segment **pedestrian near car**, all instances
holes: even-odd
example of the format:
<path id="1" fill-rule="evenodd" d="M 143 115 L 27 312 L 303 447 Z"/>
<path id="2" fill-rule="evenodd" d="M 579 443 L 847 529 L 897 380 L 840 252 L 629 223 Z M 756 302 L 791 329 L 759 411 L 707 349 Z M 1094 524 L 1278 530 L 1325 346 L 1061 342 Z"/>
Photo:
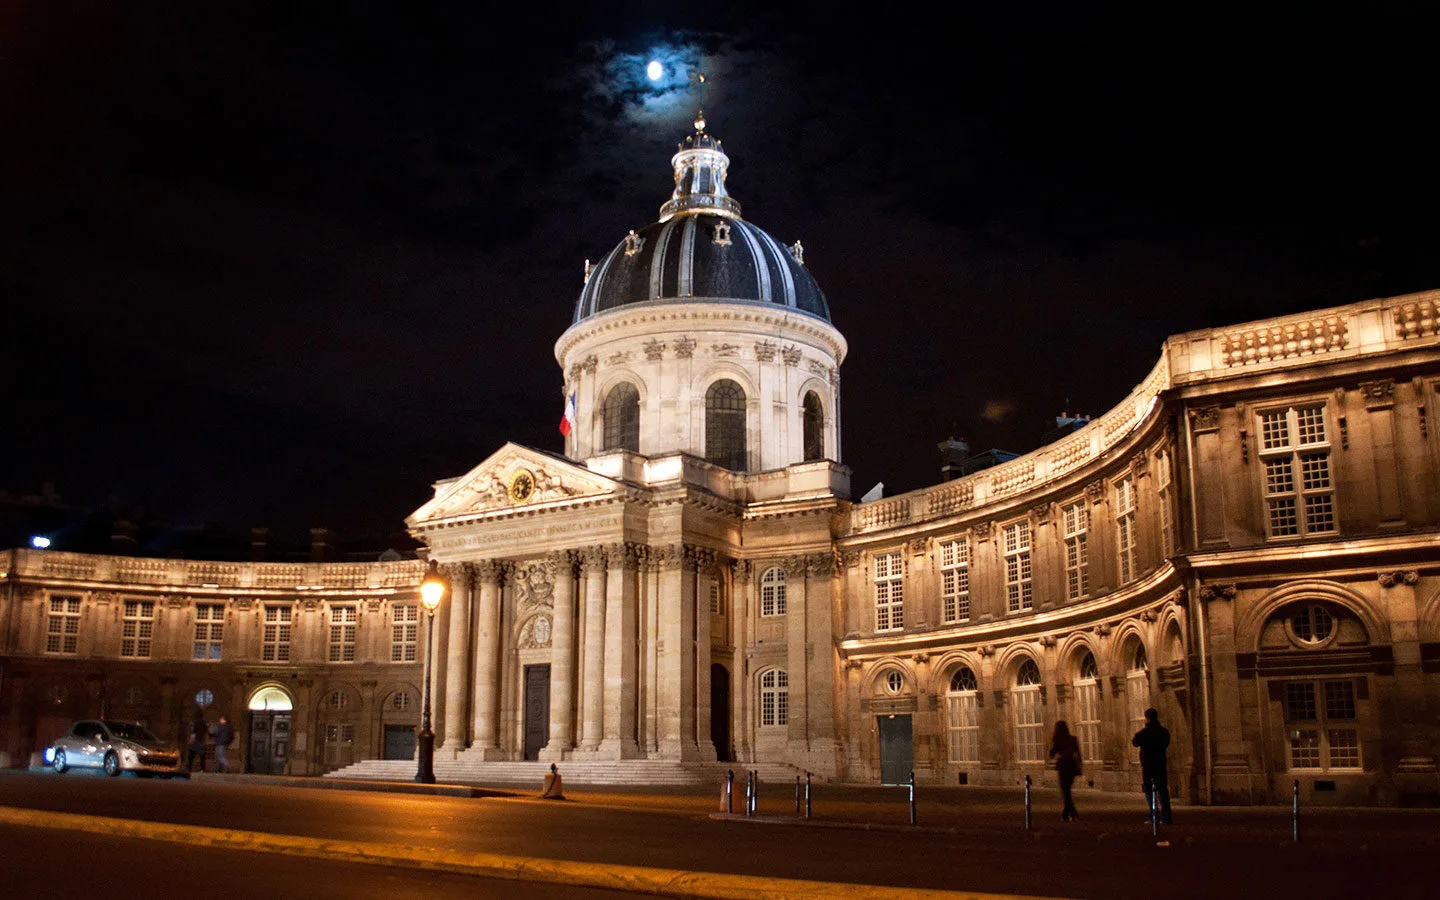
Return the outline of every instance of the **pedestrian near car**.
<path id="1" fill-rule="evenodd" d="M 1145 725 L 1133 736 L 1132 745 L 1139 748 L 1144 791 L 1150 808 L 1157 814 L 1161 824 L 1172 824 L 1171 802 L 1168 787 L 1167 750 L 1170 743 L 1170 732 L 1158 722 L 1158 712 L 1154 707 L 1145 710 Z"/>
<path id="2" fill-rule="evenodd" d="M 204 761 L 205 745 L 209 732 L 209 726 L 201 710 L 197 710 L 190 726 L 186 762 L 186 772 L 194 771 L 194 763 L 198 759 L 201 773 L 204 773 Z"/>
<path id="3" fill-rule="evenodd" d="M 220 773 L 226 773 L 230 772 L 227 756 L 228 747 L 233 743 L 234 735 L 234 727 L 229 723 L 227 715 L 220 715 L 214 732 L 215 754 L 215 772 Z"/>
<path id="4" fill-rule="evenodd" d="M 1062 822 L 1080 818 L 1073 802 L 1072 790 L 1074 782 L 1082 771 L 1081 749 L 1077 738 L 1070 733 L 1067 722 L 1062 720 L 1056 722 L 1052 738 L 1049 754 L 1056 770 L 1063 798 Z"/>

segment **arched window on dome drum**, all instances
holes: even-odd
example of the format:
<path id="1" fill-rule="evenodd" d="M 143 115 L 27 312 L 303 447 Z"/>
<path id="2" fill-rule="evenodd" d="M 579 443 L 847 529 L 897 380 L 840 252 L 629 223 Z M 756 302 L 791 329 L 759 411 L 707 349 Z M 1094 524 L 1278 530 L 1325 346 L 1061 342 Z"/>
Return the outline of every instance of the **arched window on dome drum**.
<path id="1" fill-rule="evenodd" d="M 825 459 L 823 425 L 823 408 L 819 397 L 814 391 L 806 392 L 803 402 L 803 461 L 807 462 Z"/>
<path id="2" fill-rule="evenodd" d="M 639 452 L 639 394 L 634 385 L 628 382 L 622 382 L 611 389 L 603 404 L 603 425 L 604 429 L 602 450 L 606 451 L 619 450 Z"/>
<path id="3" fill-rule="evenodd" d="M 733 380 L 723 379 L 711 384 L 706 394 L 706 418 L 705 422 L 706 456 L 707 461 L 731 470 L 742 471 L 746 470 L 746 399 L 744 389 Z"/>

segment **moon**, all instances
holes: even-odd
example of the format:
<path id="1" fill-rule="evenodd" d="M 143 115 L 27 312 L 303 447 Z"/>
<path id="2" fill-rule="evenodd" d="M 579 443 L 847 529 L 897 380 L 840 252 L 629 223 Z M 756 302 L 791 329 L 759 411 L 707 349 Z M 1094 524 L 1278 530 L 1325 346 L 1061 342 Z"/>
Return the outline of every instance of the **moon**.
<path id="1" fill-rule="evenodd" d="M 658 81 L 664 75 L 664 68 L 659 60 L 651 60 L 646 68 L 646 74 L 651 81 Z"/>

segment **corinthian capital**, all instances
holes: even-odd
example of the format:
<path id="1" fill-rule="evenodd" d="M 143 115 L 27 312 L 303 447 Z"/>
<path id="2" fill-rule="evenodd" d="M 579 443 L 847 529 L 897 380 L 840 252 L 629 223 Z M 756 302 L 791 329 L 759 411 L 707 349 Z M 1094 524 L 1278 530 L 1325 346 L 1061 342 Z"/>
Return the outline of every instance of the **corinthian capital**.
<path id="1" fill-rule="evenodd" d="M 500 561 L 492 559 L 484 559 L 472 563 L 477 581 L 481 584 L 497 584 L 503 572 L 504 566 Z"/>

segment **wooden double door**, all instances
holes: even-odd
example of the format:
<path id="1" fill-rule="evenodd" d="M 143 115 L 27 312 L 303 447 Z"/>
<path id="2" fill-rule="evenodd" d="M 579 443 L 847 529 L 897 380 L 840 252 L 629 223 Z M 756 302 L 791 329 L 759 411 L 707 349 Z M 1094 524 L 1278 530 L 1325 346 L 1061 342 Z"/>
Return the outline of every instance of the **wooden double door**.
<path id="1" fill-rule="evenodd" d="M 523 733 L 524 737 L 523 758 L 527 760 L 539 759 L 539 752 L 549 742 L 550 682 L 550 664 L 524 666 Z"/>
<path id="2" fill-rule="evenodd" d="M 249 751 L 245 764 L 245 771 L 261 774 L 285 774 L 292 742 L 292 714 L 288 712 L 274 712 L 256 711 L 251 713 Z"/>

